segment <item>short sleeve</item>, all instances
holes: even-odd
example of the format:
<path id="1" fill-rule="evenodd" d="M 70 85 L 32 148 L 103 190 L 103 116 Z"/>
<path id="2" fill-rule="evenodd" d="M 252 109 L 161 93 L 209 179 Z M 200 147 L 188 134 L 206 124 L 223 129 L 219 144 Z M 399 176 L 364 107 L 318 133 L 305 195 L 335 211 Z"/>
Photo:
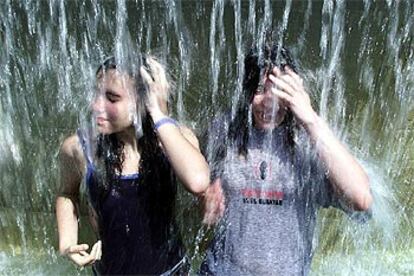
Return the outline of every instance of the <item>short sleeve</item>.
<path id="1" fill-rule="evenodd" d="M 308 140 L 306 134 L 301 133 L 298 144 L 301 147 L 296 150 L 297 157 L 296 160 L 296 165 L 298 169 L 301 186 L 310 201 L 317 207 L 327 208 L 331 207 L 338 208 L 348 213 L 349 209 L 335 192 L 333 187 L 328 178 L 329 173 L 323 164 L 319 159 L 313 147 Z"/>
<path id="2" fill-rule="evenodd" d="M 333 207 L 341 209 L 344 209 L 337 194 L 335 192 L 331 183 L 328 178 L 328 171 L 324 167 L 322 163 L 320 162 L 316 156 L 312 156 L 311 161 L 311 172 L 313 184 L 311 185 L 315 187 L 315 197 L 317 204 L 321 207 L 326 208 Z"/>
<path id="3" fill-rule="evenodd" d="M 308 201 L 313 203 L 315 207 L 327 208 L 331 207 L 339 209 L 346 213 L 351 219 L 360 222 L 365 222 L 371 218 L 371 212 L 369 211 L 359 212 L 352 209 L 338 193 L 336 193 L 332 184 L 329 179 L 329 172 L 318 157 L 314 149 L 309 143 L 307 144 L 302 141 L 302 147 L 298 152 L 299 157 L 298 166 L 300 169 L 300 176 L 303 189 L 306 190 Z"/>

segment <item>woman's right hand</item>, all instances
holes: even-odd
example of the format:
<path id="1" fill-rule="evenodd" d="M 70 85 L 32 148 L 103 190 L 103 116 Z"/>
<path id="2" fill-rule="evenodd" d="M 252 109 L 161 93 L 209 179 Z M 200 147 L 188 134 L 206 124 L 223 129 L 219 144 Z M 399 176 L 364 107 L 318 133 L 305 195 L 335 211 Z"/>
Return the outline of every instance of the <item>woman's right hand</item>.
<path id="1" fill-rule="evenodd" d="M 70 246 L 67 248 L 64 254 L 66 256 L 73 262 L 77 265 L 81 267 L 88 265 L 91 265 L 96 262 L 96 261 L 101 259 L 102 253 L 102 245 L 100 240 L 93 245 L 93 246 L 89 254 L 87 251 L 89 247 L 87 244 L 82 244 Z"/>
<path id="2" fill-rule="evenodd" d="M 203 223 L 210 226 L 216 224 L 224 214 L 225 206 L 225 200 L 223 192 L 220 178 L 218 178 L 208 187 L 203 196 L 203 202 L 204 212 Z"/>

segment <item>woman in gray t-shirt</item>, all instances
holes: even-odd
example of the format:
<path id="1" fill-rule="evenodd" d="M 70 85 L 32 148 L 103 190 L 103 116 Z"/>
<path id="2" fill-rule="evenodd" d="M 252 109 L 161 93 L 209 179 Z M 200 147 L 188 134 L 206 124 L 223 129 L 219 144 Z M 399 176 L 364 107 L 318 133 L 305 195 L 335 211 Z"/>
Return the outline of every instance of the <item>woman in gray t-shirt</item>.
<path id="1" fill-rule="evenodd" d="M 245 75 L 243 86 L 244 93 L 239 101 L 237 112 L 233 119 L 226 115 L 217 118 L 210 129 L 207 149 L 213 174 L 213 182 L 204 197 L 205 213 L 204 222 L 208 224 L 218 224 L 214 238 L 201 269 L 201 274 L 212 275 L 305 275 L 309 272 L 312 253 L 312 240 L 317 208 L 333 206 L 349 210 L 366 211 L 372 203 L 368 177 L 356 160 L 333 134 L 329 127 L 312 108 L 309 96 L 289 52 L 285 48 L 274 45 L 264 47 L 263 51 L 251 50 L 245 59 Z"/>

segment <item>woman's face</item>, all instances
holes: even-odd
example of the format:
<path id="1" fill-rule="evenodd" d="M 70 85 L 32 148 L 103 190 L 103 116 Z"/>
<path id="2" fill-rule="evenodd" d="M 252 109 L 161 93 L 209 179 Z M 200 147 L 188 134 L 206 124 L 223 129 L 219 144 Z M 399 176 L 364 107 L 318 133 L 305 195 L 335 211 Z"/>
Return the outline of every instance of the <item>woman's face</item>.
<path id="1" fill-rule="evenodd" d="M 254 125 L 256 128 L 266 130 L 271 130 L 278 126 L 282 122 L 284 118 L 286 113 L 286 109 L 281 102 L 277 96 L 272 93 L 272 89 L 275 89 L 272 82 L 265 75 L 263 82 L 263 87 L 259 87 L 256 91 L 253 98 L 252 103 L 252 110 Z"/>
<path id="2" fill-rule="evenodd" d="M 95 120 L 99 133 L 104 134 L 110 134 L 120 132 L 130 127 L 133 121 L 133 116 L 136 112 L 136 102 L 134 90 L 134 83 L 132 79 L 125 74 L 123 74 L 116 70 L 112 69 L 105 72 L 105 74 L 101 73 L 98 76 L 98 86 L 92 105 L 93 116 Z"/>

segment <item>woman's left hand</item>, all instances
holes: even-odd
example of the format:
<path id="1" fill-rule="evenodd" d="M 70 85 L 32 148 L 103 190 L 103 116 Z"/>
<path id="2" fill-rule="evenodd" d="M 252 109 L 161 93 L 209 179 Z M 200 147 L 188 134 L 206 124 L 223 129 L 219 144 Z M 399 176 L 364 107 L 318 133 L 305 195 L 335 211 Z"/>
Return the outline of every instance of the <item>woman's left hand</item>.
<path id="1" fill-rule="evenodd" d="M 169 90 L 169 86 L 166 75 L 165 71 L 161 64 L 157 62 L 154 58 L 147 56 L 146 61 L 148 67 L 142 66 L 141 65 L 140 72 L 144 82 L 148 89 L 148 97 L 146 105 L 149 112 L 155 121 L 160 117 L 165 116 L 168 112 L 167 106 L 167 102 Z"/>
<path id="2" fill-rule="evenodd" d="M 317 116 L 316 112 L 312 109 L 310 98 L 308 94 L 305 90 L 303 83 L 303 79 L 298 76 L 292 69 L 287 66 L 286 65 L 284 73 L 279 68 L 275 67 L 273 68 L 272 72 L 269 76 L 269 78 L 273 84 L 272 93 L 278 97 L 281 101 L 283 105 L 291 110 L 296 118 L 306 127 L 310 123 L 314 122 Z"/>
<path id="3" fill-rule="evenodd" d="M 204 193 L 202 197 L 203 206 L 204 212 L 203 223 L 209 226 L 211 226 L 217 223 L 223 215 L 225 210 L 225 199 L 220 178 L 217 178 L 207 189 Z"/>

